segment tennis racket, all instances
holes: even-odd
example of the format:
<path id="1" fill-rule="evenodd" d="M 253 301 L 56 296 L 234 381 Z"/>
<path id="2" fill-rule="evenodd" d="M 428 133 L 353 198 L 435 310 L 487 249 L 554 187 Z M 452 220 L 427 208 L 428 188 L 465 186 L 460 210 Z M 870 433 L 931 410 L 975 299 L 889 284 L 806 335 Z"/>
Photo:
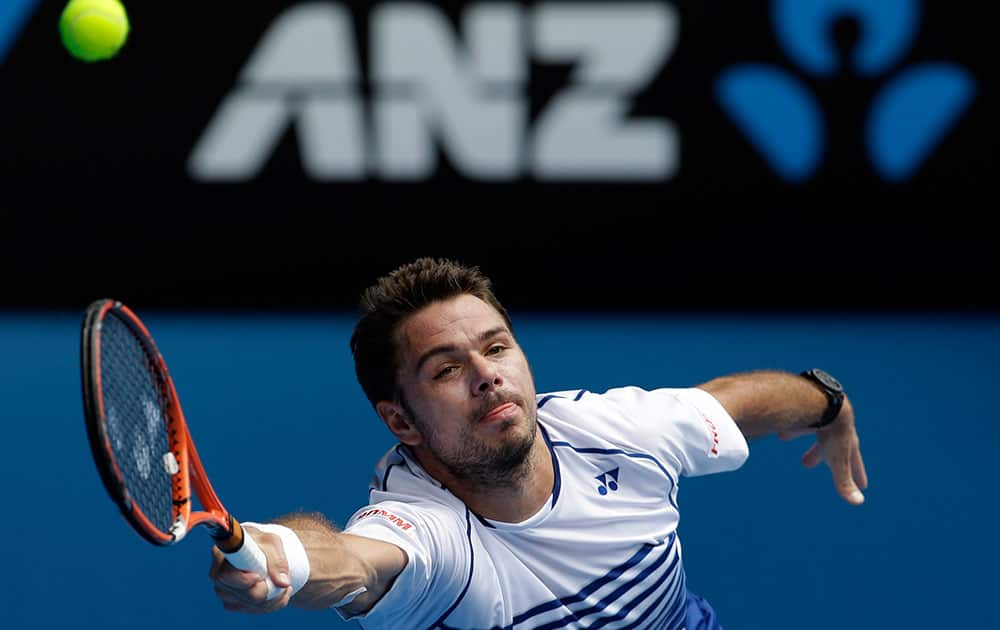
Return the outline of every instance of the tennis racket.
<path id="1" fill-rule="evenodd" d="M 194 527 L 203 524 L 219 549 L 236 568 L 257 573 L 267 581 L 269 599 L 284 592 L 269 580 L 264 553 L 222 504 L 207 477 L 190 434 L 171 377 L 149 331 L 134 312 L 118 301 L 106 299 L 89 304 L 83 321 L 81 343 L 83 398 L 90 447 L 104 485 L 126 520 L 147 542 L 162 546 L 178 543 Z M 202 509 L 195 510 L 194 499 L 199 502 Z"/>

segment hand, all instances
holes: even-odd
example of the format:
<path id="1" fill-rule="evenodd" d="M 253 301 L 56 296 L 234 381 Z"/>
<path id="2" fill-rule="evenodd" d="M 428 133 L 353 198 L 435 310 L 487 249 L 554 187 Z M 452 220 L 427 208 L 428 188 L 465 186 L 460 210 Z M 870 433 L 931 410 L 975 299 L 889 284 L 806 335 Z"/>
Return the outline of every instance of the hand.
<path id="1" fill-rule="evenodd" d="M 255 540 L 267 559 L 268 573 L 273 583 L 285 592 L 271 600 L 267 599 L 268 588 L 263 578 L 255 573 L 237 569 L 227 562 L 223 553 L 216 547 L 212 547 L 213 559 L 209 574 L 215 586 L 215 592 L 223 604 L 225 609 L 230 611 L 254 614 L 273 612 L 287 606 L 291 597 L 291 593 L 288 563 L 279 537 L 273 534 L 263 533 L 251 527 L 245 527 L 244 532 Z"/>
<path id="2" fill-rule="evenodd" d="M 865 501 L 861 490 L 868 488 L 868 482 L 854 421 L 854 412 L 849 400 L 845 399 L 841 412 L 832 423 L 816 431 L 817 440 L 802 457 L 802 464 L 808 468 L 813 468 L 822 461 L 826 462 L 832 473 L 837 492 L 851 505 L 860 505 Z M 795 436 L 790 434 L 781 436 L 787 439 Z"/>

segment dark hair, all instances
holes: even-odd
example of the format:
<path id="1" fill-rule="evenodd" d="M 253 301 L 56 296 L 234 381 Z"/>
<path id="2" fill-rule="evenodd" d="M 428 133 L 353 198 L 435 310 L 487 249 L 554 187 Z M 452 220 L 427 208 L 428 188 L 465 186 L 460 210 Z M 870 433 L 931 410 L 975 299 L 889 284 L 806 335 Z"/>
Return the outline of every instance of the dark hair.
<path id="1" fill-rule="evenodd" d="M 423 257 L 402 266 L 382 277 L 363 292 L 360 302 L 361 316 L 355 327 L 350 342 L 358 381 L 372 405 L 382 400 L 393 400 L 396 396 L 398 363 L 397 331 L 401 323 L 411 315 L 432 303 L 442 301 L 465 294 L 475 296 L 495 308 L 513 332 L 513 327 L 507 312 L 492 292 L 492 282 L 477 267 L 464 265 L 450 260 Z"/>

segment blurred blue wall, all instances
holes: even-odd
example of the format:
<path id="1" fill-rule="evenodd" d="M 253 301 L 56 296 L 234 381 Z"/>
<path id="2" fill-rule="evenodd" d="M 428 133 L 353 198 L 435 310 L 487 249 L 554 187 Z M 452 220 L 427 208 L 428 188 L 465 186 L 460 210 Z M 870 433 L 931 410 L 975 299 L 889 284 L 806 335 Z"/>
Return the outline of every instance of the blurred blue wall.
<path id="1" fill-rule="evenodd" d="M 727 629 L 784 628 L 837 629 L 999 627 L 991 601 L 998 591 L 999 546 L 988 534 L 997 520 L 995 463 L 1000 437 L 996 400 L 1000 319 L 954 316 L 592 316 L 514 313 L 518 335 L 533 363 L 539 391 L 576 388 L 598 391 L 622 384 L 684 386 L 727 372 L 757 368 L 801 369 L 820 365 L 842 379 L 855 403 L 871 485 L 865 506 L 854 510 L 836 497 L 826 469 L 804 470 L 798 460 L 810 440 L 785 443 L 772 438 L 752 443 L 750 461 L 734 474 L 681 481 L 681 532 L 690 587 L 711 600 Z M 334 615 L 293 610 L 262 618 L 226 614 L 215 600 L 207 577 L 209 538 L 200 530 L 174 549 L 152 548 L 128 529 L 105 494 L 90 460 L 80 406 L 77 314 L 0 315 L 0 419 L 6 432 L 0 475 L 4 517 L 0 523 L 0 622 L 2 628 L 132 628 L 175 630 L 192 615 L 216 629 L 345 627 Z M 322 510 L 340 524 L 364 501 L 373 463 L 391 442 L 356 385 L 347 342 L 353 320 L 346 316 L 239 316 L 144 313 L 145 318 L 169 364 L 208 473 L 230 509 L 243 520 L 265 519 L 296 509 Z"/>

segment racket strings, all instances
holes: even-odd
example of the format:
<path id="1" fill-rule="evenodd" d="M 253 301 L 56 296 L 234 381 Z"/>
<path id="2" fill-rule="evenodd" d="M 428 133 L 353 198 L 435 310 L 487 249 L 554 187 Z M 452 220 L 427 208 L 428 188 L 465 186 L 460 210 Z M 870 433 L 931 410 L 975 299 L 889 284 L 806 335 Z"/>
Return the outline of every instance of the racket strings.
<path id="1" fill-rule="evenodd" d="M 100 362 L 101 384 L 110 445 L 126 489 L 134 504 L 159 531 L 168 532 L 173 522 L 172 478 L 163 459 L 170 451 L 166 418 L 162 410 L 165 405 L 162 378 L 145 346 L 129 326 L 112 312 L 103 321 L 100 336 Z"/>

